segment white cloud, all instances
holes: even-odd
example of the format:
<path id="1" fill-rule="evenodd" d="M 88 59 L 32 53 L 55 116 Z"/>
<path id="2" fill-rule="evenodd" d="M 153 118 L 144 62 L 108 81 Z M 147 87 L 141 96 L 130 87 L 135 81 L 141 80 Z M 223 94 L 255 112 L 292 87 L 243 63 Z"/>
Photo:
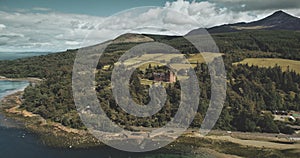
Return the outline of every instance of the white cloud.
<path id="1" fill-rule="evenodd" d="M 228 23 L 232 23 L 246 21 L 250 21 L 258 19 L 263 17 L 267 15 L 264 12 L 258 11 L 253 14 L 250 14 L 250 12 L 236 12 L 229 9 L 225 7 L 220 7 L 215 3 L 205 1 L 201 2 L 190 2 L 182 0 L 178 0 L 178 1 L 170 3 L 166 3 L 165 7 L 163 8 L 167 9 L 167 8 L 175 10 L 179 12 L 180 12 L 181 16 L 185 15 L 185 16 L 190 18 L 188 19 L 193 19 L 198 22 L 201 26 L 206 28 L 214 26 Z M 185 19 L 175 15 L 173 18 L 174 19 L 178 20 L 182 20 L 183 23 L 187 23 Z"/>
<path id="2" fill-rule="evenodd" d="M 207 0 L 214 3 L 216 3 L 219 5 L 224 6 L 231 9 L 236 11 L 257 10 L 267 10 L 286 9 L 292 9 L 299 8 L 300 6 L 300 1 L 298 0 Z"/>
<path id="3" fill-rule="evenodd" d="M 0 11 L 0 51 L 58 51 L 86 46 L 103 42 L 114 38 L 124 33 L 130 32 L 166 34 L 172 34 L 183 35 L 193 29 L 201 27 L 210 27 L 222 24 L 256 20 L 271 14 L 275 10 L 255 11 L 237 11 L 224 6 L 220 7 L 217 2 L 190 2 L 182 0 L 172 2 L 168 2 L 162 7 L 152 7 L 138 8 L 123 12 L 117 15 L 110 17 L 99 17 L 84 15 L 60 13 L 54 12 L 45 8 L 34 8 L 34 10 L 45 11 L 45 12 L 34 13 L 29 11 L 23 12 L 8 12 Z M 288 10 L 295 15 L 300 15 L 300 13 L 296 8 Z M 244 0 L 222 0 L 225 1 L 246 1 Z"/>
<path id="4" fill-rule="evenodd" d="M 0 38 L 6 38 L 5 45 L 3 45 L 3 40 L 1 40 L 0 51 L 56 51 L 65 50 L 69 48 L 76 48 L 80 46 L 79 43 L 82 42 L 86 34 L 88 34 L 92 28 L 98 24 L 104 18 L 84 15 L 69 14 L 57 13 L 32 13 L 28 12 L 24 13 L 12 12 L 6 12 L 0 11 L 0 24 L 1 22 L 0 28 L 5 28 L 0 31 Z M 71 44 L 66 41 L 75 41 Z M 77 41 L 77 45 L 73 44 Z"/>
<path id="5" fill-rule="evenodd" d="M 6 25 L 2 24 L 0 24 L 0 30 L 2 30 L 6 28 Z"/>
<path id="6" fill-rule="evenodd" d="M 34 7 L 33 9 L 32 7 L 32 10 L 39 11 L 51 11 L 51 9 L 49 8 L 38 7 Z"/>
<path id="7" fill-rule="evenodd" d="M 80 44 L 79 42 L 75 41 L 66 41 L 65 44 L 68 45 L 72 45 L 70 46 L 75 45 L 76 46 Z"/>

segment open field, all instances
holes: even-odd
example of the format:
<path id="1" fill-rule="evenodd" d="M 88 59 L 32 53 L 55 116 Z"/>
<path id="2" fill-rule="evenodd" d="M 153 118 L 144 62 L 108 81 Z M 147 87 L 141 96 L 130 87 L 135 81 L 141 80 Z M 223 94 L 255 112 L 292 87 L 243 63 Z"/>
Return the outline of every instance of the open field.
<path id="1" fill-rule="evenodd" d="M 274 67 L 276 64 L 281 67 L 283 71 L 287 71 L 288 67 L 289 67 L 290 70 L 294 70 L 298 73 L 300 73 L 300 61 L 292 60 L 277 58 L 247 58 L 240 62 L 234 63 L 234 65 L 243 64 L 253 65 L 261 67 Z"/>
<path id="2" fill-rule="evenodd" d="M 161 65 L 164 63 L 166 63 L 172 60 L 177 59 L 176 61 L 184 62 L 183 61 L 184 55 L 182 54 L 145 54 L 143 55 L 131 58 L 128 59 L 123 62 L 124 65 L 130 67 L 140 67 L 141 71 L 142 70 L 148 67 L 149 63 L 150 64 L 153 66 Z M 118 64 L 120 63 L 115 63 Z"/>
<path id="3" fill-rule="evenodd" d="M 162 66 L 164 65 L 157 62 L 150 62 L 145 64 L 144 64 L 140 66 L 139 65 L 139 69 L 144 71 L 150 66 L 148 65 L 155 66 Z"/>
<path id="4" fill-rule="evenodd" d="M 220 57 L 220 56 L 224 54 L 222 53 L 216 53 L 205 52 L 201 53 L 195 54 L 190 54 L 189 59 L 188 57 L 188 61 L 192 64 L 196 64 L 197 62 L 200 63 L 204 63 L 213 61 L 216 57 Z"/>
<path id="5" fill-rule="evenodd" d="M 161 53 L 153 54 L 146 54 L 136 57 L 127 59 L 123 64 L 130 67 L 134 67 L 138 66 L 140 70 L 145 70 L 149 65 L 150 64 L 153 66 L 162 66 L 163 64 L 173 60 L 175 64 L 171 64 L 170 66 L 176 69 L 186 69 L 192 67 L 192 68 L 196 67 L 196 63 L 201 63 L 210 62 L 214 60 L 214 58 L 218 57 L 223 54 L 218 53 L 214 53 L 204 52 L 205 53 L 194 54 L 190 54 L 189 56 L 185 62 L 185 60 L 184 54 L 159 54 Z M 188 62 L 191 64 L 185 64 L 186 61 Z"/>

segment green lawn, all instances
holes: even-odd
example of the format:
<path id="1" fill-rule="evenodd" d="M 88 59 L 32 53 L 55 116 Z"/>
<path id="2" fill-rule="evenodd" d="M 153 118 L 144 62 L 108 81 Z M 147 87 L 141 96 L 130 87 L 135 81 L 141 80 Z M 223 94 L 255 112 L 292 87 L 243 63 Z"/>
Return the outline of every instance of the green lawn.
<path id="1" fill-rule="evenodd" d="M 234 63 L 234 65 L 243 64 L 248 64 L 249 66 L 253 65 L 261 67 L 274 67 L 276 64 L 281 67 L 283 71 L 287 71 L 288 66 L 290 70 L 294 70 L 298 73 L 300 73 L 300 61 L 295 60 L 291 60 L 278 58 L 247 58 L 240 62 Z"/>

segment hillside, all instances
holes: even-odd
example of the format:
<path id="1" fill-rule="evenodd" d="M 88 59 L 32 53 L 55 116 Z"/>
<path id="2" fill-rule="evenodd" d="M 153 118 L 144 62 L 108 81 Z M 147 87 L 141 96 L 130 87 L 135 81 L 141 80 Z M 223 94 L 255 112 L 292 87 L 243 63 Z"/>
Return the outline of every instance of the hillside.
<path id="1" fill-rule="evenodd" d="M 209 33 L 215 34 L 216 33 L 221 33 L 236 32 L 248 30 L 282 30 L 299 31 L 300 29 L 300 18 L 295 17 L 282 11 L 278 11 L 265 18 L 260 20 L 247 23 L 243 22 L 241 23 L 229 24 L 218 26 L 213 27 L 207 29 Z M 193 30 L 186 35 L 190 35 L 197 34 L 198 29 L 194 30 Z"/>
<path id="2" fill-rule="evenodd" d="M 155 41 L 151 38 L 140 34 L 136 34 L 128 33 L 123 35 L 122 35 L 113 40 L 114 45 L 115 44 L 126 43 L 137 43 L 147 42 L 151 42 Z"/>
<path id="3" fill-rule="evenodd" d="M 227 97 L 226 103 L 219 120 L 214 128 L 218 129 L 227 130 L 249 131 L 252 132 L 291 133 L 294 131 L 281 122 L 274 121 L 271 115 L 267 113 L 262 116 L 261 111 L 282 110 L 291 110 L 300 111 L 300 86 L 299 88 L 300 75 L 290 72 L 283 72 L 279 67 L 269 68 L 262 68 L 254 66 L 249 67 L 245 65 L 237 66 L 232 66 L 233 61 L 239 61 L 247 57 L 279 57 L 289 53 L 289 58 L 300 59 L 297 51 L 299 48 L 296 43 L 288 41 L 299 40 L 299 33 L 281 31 L 261 32 L 232 33 L 213 36 L 221 50 L 225 50 L 223 58 L 226 65 L 228 82 Z M 70 127 L 80 129 L 85 128 L 81 122 L 75 107 L 72 93 L 71 82 L 72 70 L 73 64 L 77 50 L 70 50 L 65 52 L 43 56 L 15 60 L 13 61 L 0 61 L 0 76 L 13 77 L 36 77 L 45 79 L 40 85 L 26 87 L 22 108 L 48 119 Z M 97 66 L 96 83 L 96 91 L 102 106 L 111 119 L 125 128 L 129 128 L 132 126 L 159 127 L 164 125 L 175 115 L 180 97 L 180 87 L 177 82 L 168 84 L 167 89 L 168 98 L 165 107 L 158 113 L 150 117 L 140 118 L 136 118 L 129 115 L 120 109 L 113 97 L 110 84 L 110 79 L 114 63 L 118 60 L 123 53 L 141 43 L 129 42 L 124 43 L 114 43 L 107 48 Z M 194 68 L 199 80 L 199 85 L 201 88 L 199 110 L 191 127 L 200 127 L 208 106 L 210 95 L 210 78 L 206 63 L 198 63 Z M 154 70 L 136 71 L 132 77 L 130 91 L 136 102 L 146 104 L 149 100 L 148 92 L 149 86 L 141 84 L 140 78 L 146 76 L 151 72 L 159 69 L 152 68 Z M 174 36 L 144 35 L 156 41 L 168 44 L 178 49 L 183 53 L 187 55 L 198 53 L 193 46 L 182 37 Z M 255 39 L 251 38 L 252 33 L 256 34 Z M 268 46 L 269 52 L 262 52 Z M 101 126 L 106 123 L 96 123 Z M 249 45 L 249 41 L 254 42 Z M 293 44 L 286 46 L 289 43 Z"/>
<path id="4" fill-rule="evenodd" d="M 300 74 L 300 61 L 294 60 L 283 59 L 277 58 L 247 58 L 240 62 L 234 63 L 232 63 L 236 65 L 241 64 L 248 64 L 249 66 L 253 65 L 261 67 L 267 67 L 265 68 L 279 66 L 281 67 L 283 71 L 294 71 L 299 74 Z"/>

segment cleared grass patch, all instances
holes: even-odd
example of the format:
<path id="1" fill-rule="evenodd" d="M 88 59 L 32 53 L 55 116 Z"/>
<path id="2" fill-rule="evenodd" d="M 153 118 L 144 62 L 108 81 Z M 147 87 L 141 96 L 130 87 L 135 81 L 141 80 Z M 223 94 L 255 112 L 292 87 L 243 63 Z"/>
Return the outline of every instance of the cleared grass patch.
<path id="1" fill-rule="evenodd" d="M 278 58 L 247 58 L 240 62 L 233 63 L 233 65 L 244 64 L 244 65 L 247 64 L 250 66 L 253 65 L 261 67 L 273 67 L 277 65 L 281 67 L 283 71 L 287 71 L 288 67 L 289 67 L 290 72 L 291 70 L 295 70 L 298 73 L 300 73 L 300 61 L 295 60 L 291 60 Z"/>
<path id="2" fill-rule="evenodd" d="M 212 62 L 216 57 L 219 57 L 224 54 L 220 53 L 216 53 L 204 52 L 202 53 L 194 54 L 190 54 L 189 59 L 188 57 L 188 61 L 192 64 L 196 64 L 197 62 L 200 63 Z M 204 58 L 205 56 L 205 60 Z"/>
<path id="3" fill-rule="evenodd" d="M 140 70 L 145 70 L 149 65 L 150 64 L 153 66 L 160 66 L 164 65 L 160 63 L 162 63 L 173 60 L 177 60 L 182 61 L 180 60 L 184 59 L 184 54 L 162 54 L 156 53 L 158 54 L 145 54 L 137 57 L 131 58 L 126 60 L 123 64 L 130 67 L 139 65 Z M 176 63 L 172 64 L 171 65 L 179 69 L 183 68 L 184 69 L 188 68 L 191 66 L 192 68 L 196 67 L 196 64 L 199 63 L 211 62 L 214 58 L 221 56 L 223 54 L 218 53 L 214 53 L 204 52 L 205 53 L 194 54 L 190 54 L 190 55 L 187 59 L 187 61 L 191 64 L 180 64 Z M 145 64 L 140 64 L 142 63 L 147 63 Z M 117 63 L 115 64 L 119 64 L 121 63 Z M 204 58 L 205 56 L 205 60 Z"/>
<path id="4" fill-rule="evenodd" d="M 139 67 L 140 70 L 145 71 L 149 66 L 150 64 L 152 67 L 159 66 L 163 66 L 163 64 L 160 64 L 156 62 L 151 62 L 144 64 L 140 66 Z"/>
<path id="5" fill-rule="evenodd" d="M 169 82 L 158 82 L 160 83 L 156 82 L 152 81 L 154 80 L 142 79 L 141 78 L 140 83 L 143 85 L 150 85 L 148 86 L 155 84 L 160 84 L 164 87 L 166 88 L 168 86 Z"/>

